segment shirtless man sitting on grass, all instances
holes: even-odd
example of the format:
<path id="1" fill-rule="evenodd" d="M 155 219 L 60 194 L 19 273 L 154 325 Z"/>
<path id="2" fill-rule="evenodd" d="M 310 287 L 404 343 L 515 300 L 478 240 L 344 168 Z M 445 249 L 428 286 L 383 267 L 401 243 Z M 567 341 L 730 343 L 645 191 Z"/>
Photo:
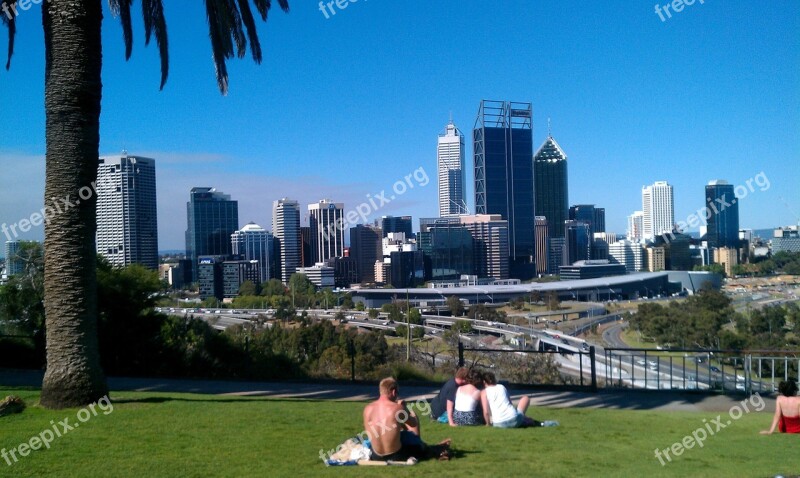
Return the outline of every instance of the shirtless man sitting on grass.
<path id="1" fill-rule="evenodd" d="M 420 437 L 420 426 L 418 418 L 414 412 L 408 408 L 404 401 L 399 399 L 399 388 L 396 380 L 390 377 L 382 380 L 379 386 L 380 398 L 366 406 L 363 416 L 364 427 L 369 437 L 372 450 L 372 461 L 406 461 L 412 457 L 418 460 L 437 455 L 440 459 L 449 459 L 449 439 L 435 446 L 431 447 L 425 444 Z"/>

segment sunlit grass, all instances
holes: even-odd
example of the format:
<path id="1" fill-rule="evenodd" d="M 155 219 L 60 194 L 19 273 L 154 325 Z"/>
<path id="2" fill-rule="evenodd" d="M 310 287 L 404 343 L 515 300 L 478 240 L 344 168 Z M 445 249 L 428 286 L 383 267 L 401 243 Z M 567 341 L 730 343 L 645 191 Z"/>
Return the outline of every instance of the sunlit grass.
<path id="1" fill-rule="evenodd" d="M 113 413 L 101 413 L 51 443 L 50 449 L 34 451 L 10 466 L 0 458 L 0 476 L 132 477 L 151 476 L 181 477 L 238 476 L 386 476 L 388 470 L 373 467 L 325 468 L 319 455 L 360 432 L 363 402 L 284 400 L 188 394 L 116 392 Z M 458 453 L 452 462 L 423 462 L 413 467 L 393 467 L 392 476 L 622 476 L 718 476 L 754 477 L 796 473 L 800 468 L 796 436 L 760 436 L 758 431 L 769 426 L 771 411 L 747 414 L 706 440 L 702 449 L 696 446 L 662 466 L 653 453 L 682 440 L 717 417 L 717 413 L 703 413 L 540 408 L 528 410 L 531 417 L 560 420 L 561 427 L 540 429 L 502 430 L 488 427 L 454 428 L 425 420 L 422 425 L 424 439 L 434 443 L 450 436 Z M 36 406 L 38 390 L 0 390 L 0 397 L 13 393 L 22 396 L 31 406 L 22 414 L 0 418 L 0 449 L 12 449 L 66 418 L 75 423 L 78 410 L 50 411 Z M 730 418 L 723 412 L 723 423 Z"/>

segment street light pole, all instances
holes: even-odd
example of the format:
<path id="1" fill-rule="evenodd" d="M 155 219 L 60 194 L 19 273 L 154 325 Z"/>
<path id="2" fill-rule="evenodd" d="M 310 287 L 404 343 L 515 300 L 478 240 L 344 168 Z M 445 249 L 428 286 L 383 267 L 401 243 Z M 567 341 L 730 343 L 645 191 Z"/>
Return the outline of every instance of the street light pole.
<path id="1" fill-rule="evenodd" d="M 411 308 L 409 298 L 409 291 L 407 286 L 406 290 L 407 294 L 407 302 L 406 300 L 407 306 L 406 316 L 407 322 L 407 348 L 406 361 L 409 362 L 410 360 L 411 336 L 410 312 Z"/>

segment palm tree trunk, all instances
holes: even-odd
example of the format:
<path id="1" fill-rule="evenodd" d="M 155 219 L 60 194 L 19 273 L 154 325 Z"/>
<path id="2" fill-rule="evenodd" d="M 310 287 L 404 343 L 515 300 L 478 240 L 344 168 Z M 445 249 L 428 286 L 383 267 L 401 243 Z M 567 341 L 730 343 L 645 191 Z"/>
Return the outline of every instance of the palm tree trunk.
<path id="1" fill-rule="evenodd" d="M 97 296 L 95 234 L 96 228 L 96 198 L 92 186 L 96 178 L 99 153 L 99 122 L 101 95 L 101 33 L 102 11 L 101 0 L 46 0 L 42 3 L 46 59 L 45 97 L 46 117 L 46 171 L 45 204 L 56 209 L 45 229 L 45 297 L 47 366 L 42 388 L 41 405 L 50 408 L 76 407 L 94 402 L 107 393 L 105 378 L 100 367 L 97 337 Z"/>

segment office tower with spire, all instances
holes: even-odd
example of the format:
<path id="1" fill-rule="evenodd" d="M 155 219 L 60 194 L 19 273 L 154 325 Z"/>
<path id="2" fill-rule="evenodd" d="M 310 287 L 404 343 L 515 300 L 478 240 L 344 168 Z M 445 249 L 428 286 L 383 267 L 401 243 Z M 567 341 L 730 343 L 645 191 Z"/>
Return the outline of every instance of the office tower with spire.
<path id="1" fill-rule="evenodd" d="M 272 234 L 253 222 L 250 222 L 241 229 L 231 234 L 232 251 L 234 255 L 245 261 L 257 261 L 259 265 L 259 282 L 264 283 L 272 278 L 271 263 L 273 240 Z"/>
<path id="2" fill-rule="evenodd" d="M 548 130 L 548 137 L 539 149 L 534 157 L 535 198 L 536 216 L 544 216 L 550 225 L 549 232 L 551 238 L 564 238 L 564 223 L 567 219 L 569 205 L 567 156 Z"/>
<path id="3" fill-rule="evenodd" d="M 460 130 L 456 127 L 451 118 L 449 123 L 446 127 L 444 133 L 439 135 L 437 150 L 438 189 L 439 211 L 440 217 L 456 216 L 468 213 L 465 198 L 465 144 L 464 137 Z"/>
<path id="4" fill-rule="evenodd" d="M 312 260 L 314 264 L 338 257 L 344 257 L 344 208 L 343 203 L 335 203 L 327 198 L 318 202 L 308 205 Z"/>
<path id="5" fill-rule="evenodd" d="M 643 186 L 642 191 L 643 229 L 643 237 L 645 240 L 652 241 L 658 236 L 671 233 L 675 224 L 674 215 L 673 187 L 665 181 L 656 181 L 653 185 Z"/>
<path id="6" fill-rule="evenodd" d="M 706 240 L 710 248 L 723 248 L 738 249 L 740 244 L 739 237 L 739 205 L 734 192 L 734 186 L 723 180 L 714 180 L 705 186 L 705 196 L 707 224 Z"/>
<path id="7" fill-rule="evenodd" d="M 193 283 L 198 280 L 198 257 L 203 256 L 214 256 L 223 257 L 230 256 L 232 252 L 231 236 L 238 228 L 238 201 L 232 200 L 230 196 L 209 187 L 195 187 L 190 190 L 190 199 L 187 203 L 187 219 L 186 246 L 187 256 L 191 261 Z"/>
<path id="8" fill-rule="evenodd" d="M 507 221 L 511 277 L 526 280 L 535 276 L 535 256 L 534 233 L 535 224 L 533 155 L 532 142 L 532 104 L 528 103 L 482 100 L 473 132 L 476 215 L 499 215 Z"/>
<path id="9" fill-rule="evenodd" d="M 97 220 L 96 243 L 97 252 L 115 266 L 124 266 L 136 263 L 152 269 L 158 268 L 158 245 L 155 159 L 134 156 L 124 153 L 123 155 L 99 158 L 97 173 Z"/>
<path id="10" fill-rule="evenodd" d="M 280 199 L 273 202 L 273 233 L 279 244 L 280 270 L 280 279 L 286 284 L 288 284 L 290 277 L 295 273 L 297 268 L 301 266 L 300 247 L 301 240 L 300 229 L 300 210 L 298 201 L 285 198 Z"/>

